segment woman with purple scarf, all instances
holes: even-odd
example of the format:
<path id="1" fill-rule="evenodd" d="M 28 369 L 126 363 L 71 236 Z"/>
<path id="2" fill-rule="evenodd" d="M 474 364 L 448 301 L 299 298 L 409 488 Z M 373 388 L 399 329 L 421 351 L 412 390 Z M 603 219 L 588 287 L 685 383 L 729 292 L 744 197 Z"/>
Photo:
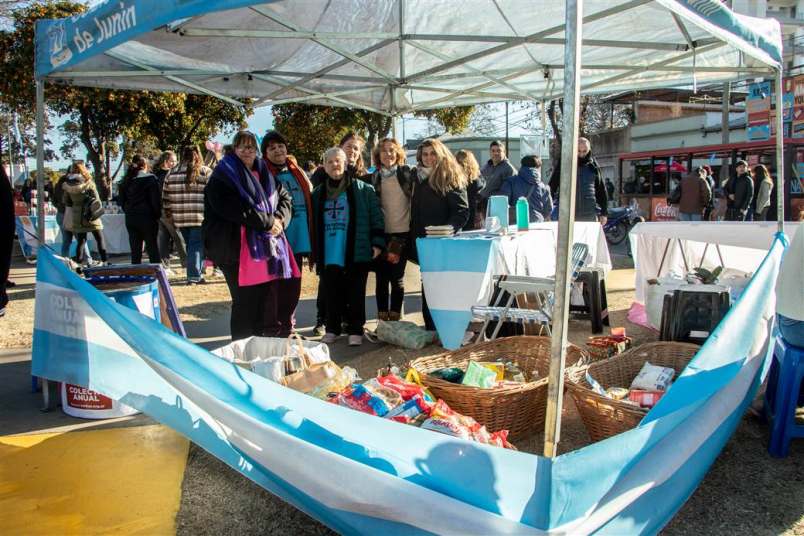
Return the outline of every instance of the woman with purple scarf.
<path id="1" fill-rule="evenodd" d="M 263 160 L 258 157 L 258 143 L 255 135 L 246 131 L 239 131 L 233 141 L 233 153 L 226 155 L 215 168 L 205 190 L 203 232 L 206 255 L 223 273 L 232 298 L 232 308 L 230 324 L 232 341 L 254 336 L 288 337 L 292 330 L 292 315 L 299 300 L 301 284 L 300 273 L 284 231 L 290 222 L 292 207 L 292 197 L 271 174 Z"/>

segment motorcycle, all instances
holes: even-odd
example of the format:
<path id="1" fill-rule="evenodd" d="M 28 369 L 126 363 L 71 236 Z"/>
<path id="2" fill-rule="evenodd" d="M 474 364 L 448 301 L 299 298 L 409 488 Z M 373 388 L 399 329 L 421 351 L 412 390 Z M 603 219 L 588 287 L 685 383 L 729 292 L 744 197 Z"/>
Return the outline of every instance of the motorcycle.
<path id="1" fill-rule="evenodd" d="M 628 235 L 632 227 L 641 222 L 646 221 L 639 215 L 638 206 L 633 202 L 625 207 L 618 207 L 609 209 L 607 222 L 604 226 L 604 233 L 609 244 L 614 245 L 620 244 Z"/>

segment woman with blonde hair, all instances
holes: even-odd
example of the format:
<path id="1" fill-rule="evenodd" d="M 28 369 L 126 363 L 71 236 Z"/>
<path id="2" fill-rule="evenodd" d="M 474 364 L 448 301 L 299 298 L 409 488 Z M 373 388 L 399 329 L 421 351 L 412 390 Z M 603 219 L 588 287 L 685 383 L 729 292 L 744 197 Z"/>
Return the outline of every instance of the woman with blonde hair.
<path id="1" fill-rule="evenodd" d="M 404 275 L 407 262 L 410 225 L 410 209 L 413 186 L 412 172 L 409 166 L 405 165 L 406 156 L 403 147 L 394 138 L 384 138 L 377 145 L 372 154 L 375 171 L 361 179 L 374 187 L 384 216 L 387 252 L 375 260 L 374 267 L 376 274 L 376 296 L 379 320 L 400 320 L 404 297 Z"/>
<path id="2" fill-rule="evenodd" d="M 87 233 L 91 233 L 95 239 L 102 262 L 107 263 L 107 255 L 103 236 L 101 232 L 103 228 L 101 220 L 102 210 L 96 185 L 87 168 L 80 161 L 72 164 L 68 172 L 67 178 L 63 186 L 63 202 L 65 206 L 64 226 L 66 230 L 74 234 L 77 240 L 76 256 L 74 260 L 81 265 L 84 261 L 84 252 L 87 241 Z"/>
<path id="3" fill-rule="evenodd" d="M 770 198 L 774 185 L 766 166 L 760 164 L 754 167 L 754 172 L 755 190 L 757 193 L 755 197 L 755 204 L 753 218 L 754 221 L 765 221 L 771 204 Z"/>
<path id="4" fill-rule="evenodd" d="M 415 263 L 419 262 L 415 239 L 426 236 L 426 227 L 450 225 L 456 233 L 468 222 L 469 210 L 466 190 L 467 180 L 463 170 L 449 150 L 441 141 L 432 138 L 422 141 L 417 150 L 417 166 L 415 170 L 414 186 L 411 205 L 411 240 L 410 257 Z M 435 327 L 422 289 L 422 309 L 426 329 L 433 331 Z"/>
<path id="5" fill-rule="evenodd" d="M 479 165 L 474 155 L 471 151 L 462 149 L 455 153 L 455 158 L 459 165 L 463 168 L 464 174 L 467 180 L 467 197 L 469 208 L 469 218 L 462 230 L 472 230 L 482 227 L 479 192 L 485 187 L 485 181 L 481 174 Z"/>
<path id="6" fill-rule="evenodd" d="M 204 191 L 212 171 L 203 164 L 202 156 L 196 147 L 190 146 L 183 149 L 180 165 L 166 177 L 162 194 L 162 206 L 164 218 L 181 233 L 186 245 L 186 275 L 188 284 L 202 284 L 206 281 L 202 278 L 203 258 L 202 224 L 204 217 Z"/>

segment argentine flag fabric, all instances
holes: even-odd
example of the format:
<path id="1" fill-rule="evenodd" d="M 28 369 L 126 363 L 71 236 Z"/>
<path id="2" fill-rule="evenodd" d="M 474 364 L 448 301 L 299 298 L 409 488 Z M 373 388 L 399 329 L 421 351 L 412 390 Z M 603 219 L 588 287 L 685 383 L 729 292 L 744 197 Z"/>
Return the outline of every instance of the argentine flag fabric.
<path id="1" fill-rule="evenodd" d="M 181 433 L 256 483 L 343 534 L 433 534 L 656 533 L 674 514 L 694 490 L 733 431 L 760 383 L 770 347 L 774 305 L 774 284 L 784 244 L 778 239 L 742 296 L 687 369 L 639 427 L 628 432 L 553 459 L 481 445 L 360 413 L 297 393 L 218 358 L 135 311 L 117 304 L 74 274 L 44 249 L 38 261 L 32 372 L 40 377 L 83 385 L 136 408 Z"/>
<path id="2" fill-rule="evenodd" d="M 480 233 L 471 233 L 445 238 L 418 238 L 417 245 L 426 300 L 442 344 L 447 350 L 460 348 L 467 327 L 472 318 L 471 307 L 475 305 L 488 305 L 494 289 L 494 275 L 520 275 L 538 277 L 554 277 L 557 236 L 557 222 L 533 224 L 528 232 L 493 237 Z M 606 274 L 612 267 L 608 247 L 602 228 L 598 222 L 575 222 L 574 241 L 588 245 L 587 266 L 601 268 Z"/>

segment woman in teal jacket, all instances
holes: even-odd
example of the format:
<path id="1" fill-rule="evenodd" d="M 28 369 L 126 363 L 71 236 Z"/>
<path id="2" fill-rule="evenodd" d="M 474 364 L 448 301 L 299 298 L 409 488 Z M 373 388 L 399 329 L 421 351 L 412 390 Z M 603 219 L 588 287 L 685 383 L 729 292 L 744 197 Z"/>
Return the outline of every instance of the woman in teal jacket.
<path id="1" fill-rule="evenodd" d="M 362 344 L 365 320 L 365 304 L 366 284 L 371 261 L 381 254 L 385 246 L 384 219 L 374 188 L 365 182 L 356 179 L 346 170 L 346 155 L 342 149 L 334 146 L 324 154 L 324 167 L 327 177 L 313 192 L 314 227 L 317 234 L 317 248 L 315 262 L 323 284 L 326 315 L 326 331 L 323 340 L 327 344 L 335 342 L 341 333 L 341 314 L 345 309 L 349 346 L 357 346 Z"/>

